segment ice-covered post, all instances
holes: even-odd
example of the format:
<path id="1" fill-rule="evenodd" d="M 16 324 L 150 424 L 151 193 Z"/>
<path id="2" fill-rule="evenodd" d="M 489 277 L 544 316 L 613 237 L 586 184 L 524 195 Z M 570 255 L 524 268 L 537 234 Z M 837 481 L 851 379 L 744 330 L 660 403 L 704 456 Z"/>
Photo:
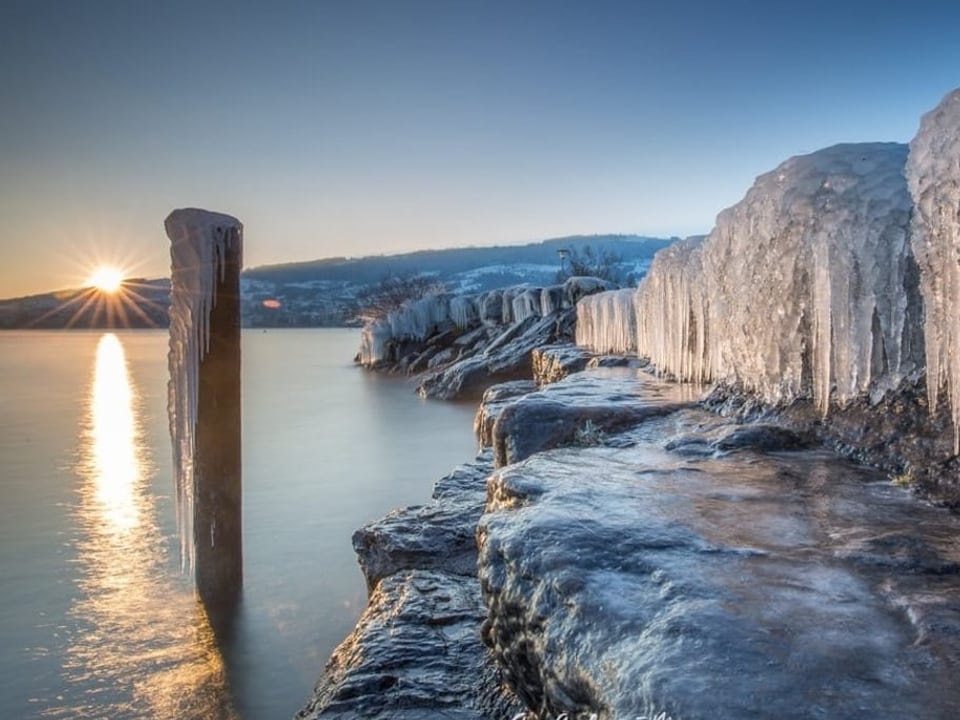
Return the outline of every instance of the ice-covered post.
<path id="1" fill-rule="evenodd" d="M 193 569 L 198 595 L 205 604 L 222 604 L 235 598 L 242 585 L 240 309 L 239 275 L 242 265 L 242 223 L 230 216 L 197 209 L 173 210 L 164 223 L 171 245 L 171 266 L 169 421 L 173 444 L 182 565 Z"/>

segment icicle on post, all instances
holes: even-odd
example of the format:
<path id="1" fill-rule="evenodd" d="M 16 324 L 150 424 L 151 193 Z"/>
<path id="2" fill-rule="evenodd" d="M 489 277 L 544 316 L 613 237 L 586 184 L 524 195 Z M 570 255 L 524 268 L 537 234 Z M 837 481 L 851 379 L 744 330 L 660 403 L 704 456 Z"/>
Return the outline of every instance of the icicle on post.
<path id="1" fill-rule="evenodd" d="M 196 209 L 183 209 L 170 213 L 164 225 L 171 242 L 171 287 L 168 409 L 174 456 L 177 509 L 183 567 L 193 570 L 198 594 L 206 605 L 233 601 L 242 586 L 240 312 L 239 276 L 242 265 L 242 224 L 233 217 Z"/>

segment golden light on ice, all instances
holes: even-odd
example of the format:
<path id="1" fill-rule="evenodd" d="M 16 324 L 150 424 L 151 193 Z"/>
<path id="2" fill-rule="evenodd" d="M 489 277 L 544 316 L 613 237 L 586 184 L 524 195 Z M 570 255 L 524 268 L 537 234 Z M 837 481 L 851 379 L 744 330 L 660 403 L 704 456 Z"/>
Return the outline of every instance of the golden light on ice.
<path id="1" fill-rule="evenodd" d="M 101 266 L 94 271 L 90 276 L 87 281 L 89 285 L 103 292 L 110 293 L 114 293 L 118 291 L 123 283 L 124 276 L 123 271 L 118 268 L 109 266 Z"/>

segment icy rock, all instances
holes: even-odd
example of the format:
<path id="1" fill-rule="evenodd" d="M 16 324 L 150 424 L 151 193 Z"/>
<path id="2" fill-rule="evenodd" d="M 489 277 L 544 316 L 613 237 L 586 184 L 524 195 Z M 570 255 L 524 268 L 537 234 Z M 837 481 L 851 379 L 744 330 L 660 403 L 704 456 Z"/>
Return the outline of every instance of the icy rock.
<path id="1" fill-rule="evenodd" d="M 500 691 L 498 670 L 478 638 L 484 615 L 476 579 L 434 571 L 408 570 L 386 577 L 374 590 L 354 632 L 333 652 L 309 702 L 295 717 L 302 720 L 329 718 L 357 720 L 424 720 L 441 717 L 453 720 L 484 720 L 514 717 L 520 708 Z"/>
<path id="2" fill-rule="evenodd" d="M 475 576 L 476 570 L 475 527 L 481 512 L 484 479 L 491 469 L 490 464 L 481 460 L 458 468 L 438 482 L 433 503 L 393 510 L 384 517 L 357 530 L 351 538 L 370 593 L 382 579 L 402 570 L 440 570 L 454 575 Z M 443 502 L 436 502 L 436 492 L 443 493 Z"/>
<path id="3" fill-rule="evenodd" d="M 555 313 L 570 306 L 566 302 L 566 297 L 563 285 L 554 285 L 542 289 L 540 302 L 541 302 L 540 316 L 546 316 Z"/>
<path id="4" fill-rule="evenodd" d="M 418 387 L 420 396 L 439 399 L 479 398 L 485 389 L 495 383 L 532 377 L 532 353 L 535 348 L 558 341 L 565 323 L 565 313 L 572 317 L 572 308 L 555 316 L 540 318 L 531 317 L 507 328 L 479 353 L 463 359 L 441 370 L 425 374 Z"/>
<path id="5" fill-rule="evenodd" d="M 534 392 L 539 388 L 534 380 L 517 380 L 493 385 L 485 390 L 474 419 L 474 432 L 483 448 L 488 448 L 492 446 L 492 432 L 493 426 L 502 409 L 519 397 Z"/>
<path id="6" fill-rule="evenodd" d="M 518 323 L 530 318 L 538 318 L 543 316 L 541 298 L 542 288 L 528 288 L 519 293 L 512 301 L 512 314 L 513 322 Z"/>
<path id="7" fill-rule="evenodd" d="M 361 329 L 361 344 L 358 356 L 361 364 L 368 367 L 374 367 L 399 360 L 398 353 L 392 351 L 400 344 L 411 341 L 422 342 L 432 335 L 456 328 L 462 330 L 476 324 L 479 313 L 476 296 L 456 297 L 445 293 L 428 295 L 422 298 L 404 303 L 401 307 L 388 313 L 384 317 L 368 320 Z"/>
<path id="8" fill-rule="evenodd" d="M 539 385 L 545 385 L 559 381 L 574 373 L 578 372 L 584 369 L 593 357 L 592 353 L 574 345 L 566 344 L 558 344 L 541 347 L 534 350 L 532 356 L 534 381 Z"/>
<path id="9" fill-rule="evenodd" d="M 481 296 L 479 300 L 479 315 L 481 322 L 487 325 L 499 325 L 504 322 L 503 309 L 503 290 L 491 290 Z"/>
<path id="10" fill-rule="evenodd" d="M 912 245 L 921 273 L 921 288 L 924 304 L 924 321 L 928 396 L 931 411 L 936 411 L 941 389 L 945 388 L 952 415 L 955 435 L 954 452 L 960 451 L 960 328 L 956 320 L 960 307 L 960 90 L 955 90 L 946 96 L 936 108 L 923 116 L 918 133 L 911 143 L 907 165 L 907 179 L 915 208 L 912 221 Z"/>
<path id="11" fill-rule="evenodd" d="M 491 470 L 489 457 L 460 467 L 435 485 L 432 504 L 398 511 L 357 531 L 353 540 L 369 587 L 369 603 L 355 629 L 333 653 L 308 705 L 297 714 L 298 719 L 359 718 L 417 720 L 439 717 L 473 720 L 515 716 L 522 708 L 501 688 L 498 670 L 480 640 L 480 628 L 485 617 L 476 576 L 475 530 L 485 496 L 484 480 Z"/>
<path id="12" fill-rule="evenodd" d="M 791 455 L 686 459 L 647 443 L 624 449 L 602 447 L 552 450 L 498 471 L 488 482 L 487 511 L 478 529 L 480 579 L 489 614 L 483 635 L 520 698 L 541 717 L 586 717 L 593 712 L 602 720 L 643 717 L 725 720 L 836 718 L 953 718 L 960 712 L 960 689 L 952 680 L 960 652 L 958 521 L 953 514 L 915 503 L 907 493 L 823 452 Z"/>
<path id="13" fill-rule="evenodd" d="M 689 389 L 658 383 L 632 369 L 598 369 L 578 373 L 533 393 L 525 394 L 492 410 L 482 408 L 480 412 L 488 419 L 483 429 L 489 428 L 489 435 L 481 436 L 481 444 L 493 447 L 495 465 L 499 467 L 520 461 L 538 452 L 557 447 L 601 443 L 605 435 L 638 425 L 652 418 L 662 416 L 693 405 Z"/>
<path id="14" fill-rule="evenodd" d="M 567 279 L 563 285 L 563 291 L 565 298 L 565 307 L 571 306 L 576 306 L 580 299 L 588 295 L 616 289 L 617 285 L 609 281 L 594 277 L 584 276 L 575 276 Z"/>
<path id="15" fill-rule="evenodd" d="M 680 379 L 711 380 L 739 386 L 772 404 L 811 396 L 824 414 L 831 400 L 842 405 L 860 395 L 892 389 L 923 360 L 910 319 L 916 318 L 919 306 L 908 239 L 911 204 L 903 173 L 907 147 L 896 143 L 838 144 L 808 155 L 791 158 L 771 172 L 759 177 L 743 201 L 719 214 L 716 227 L 702 243 L 694 239 L 660 254 L 638 290 L 639 346 L 657 360 L 658 368 Z"/>

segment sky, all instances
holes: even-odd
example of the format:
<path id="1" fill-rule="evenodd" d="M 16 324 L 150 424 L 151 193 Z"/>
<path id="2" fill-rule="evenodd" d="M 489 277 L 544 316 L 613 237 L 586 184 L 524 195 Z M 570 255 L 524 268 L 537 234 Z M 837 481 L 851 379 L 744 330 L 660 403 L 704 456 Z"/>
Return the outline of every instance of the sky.
<path id="1" fill-rule="evenodd" d="M 0 298 L 79 286 L 99 263 L 122 264 L 132 277 L 169 275 L 169 247 L 162 221 L 176 207 L 201 207 L 237 216 L 245 225 L 245 265 L 472 245 L 513 244 L 566 235 L 617 232 L 671 237 L 708 232 L 718 212 L 741 199 L 755 178 L 787 158 L 839 142 L 911 140 L 923 114 L 960 83 L 960 2 L 885 2 L 695 0 L 603 1 L 318 0 L 247 2 L 156 0 L 0 0 Z"/>

